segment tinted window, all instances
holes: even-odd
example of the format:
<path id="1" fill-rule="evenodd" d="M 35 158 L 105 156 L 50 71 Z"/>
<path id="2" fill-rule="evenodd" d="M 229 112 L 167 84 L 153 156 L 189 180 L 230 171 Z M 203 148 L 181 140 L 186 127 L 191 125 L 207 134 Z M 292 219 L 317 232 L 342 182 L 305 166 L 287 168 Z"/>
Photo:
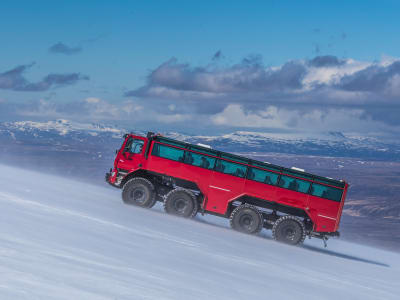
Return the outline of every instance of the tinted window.
<path id="1" fill-rule="evenodd" d="M 244 178 L 246 173 L 247 167 L 243 165 L 230 162 L 222 160 L 217 160 L 215 169 L 216 171 Z"/>
<path id="2" fill-rule="evenodd" d="M 209 169 L 213 169 L 214 167 L 215 161 L 216 159 L 212 157 L 208 157 L 208 156 L 186 151 L 185 158 L 185 163 L 204 168 Z"/>
<path id="3" fill-rule="evenodd" d="M 313 176 L 302 172 L 297 172 L 285 170 L 283 172 L 286 174 L 298 177 L 312 180 L 313 178 Z"/>
<path id="4" fill-rule="evenodd" d="M 272 185 L 276 185 L 278 180 L 279 174 L 255 168 L 250 168 L 247 179 L 253 180 L 264 183 Z"/>
<path id="5" fill-rule="evenodd" d="M 253 165 L 266 169 L 268 169 L 274 171 L 279 172 L 282 170 L 278 167 L 276 167 L 272 165 L 266 164 L 266 163 L 264 164 L 256 162 L 253 162 Z"/>
<path id="6" fill-rule="evenodd" d="M 191 150 L 205 154 L 207 154 L 213 156 L 217 156 L 217 152 L 212 150 L 205 149 L 200 147 L 192 146 L 190 146 L 190 148 Z"/>
<path id="7" fill-rule="evenodd" d="M 320 178 L 315 178 L 315 182 L 316 181 L 330 185 L 331 185 L 339 187 L 343 187 L 345 186 L 344 182 L 339 182 L 332 180 Z"/>
<path id="8" fill-rule="evenodd" d="M 153 155 L 169 159 L 176 161 L 183 161 L 184 150 L 171 147 L 155 143 L 153 147 L 152 154 Z"/>
<path id="9" fill-rule="evenodd" d="M 231 155 L 223 154 L 222 153 L 221 157 L 224 158 L 234 161 L 242 163 L 248 164 L 248 160 L 247 160 L 244 158 L 239 157 Z"/>
<path id="10" fill-rule="evenodd" d="M 286 176 L 281 176 L 281 178 L 279 182 L 279 186 L 287 189 L 304 193 L 308 193 L 311 183 L 307 181 L 305 181 L 298 179 Z"/>
<path id="11" fill-rule="evenodd" d="M 184 148 L 186 147 L 186 144 L 176 141 L 168 140 L 170 139 L 161 138 L 157 138 L 157 140 L 158 140 L 162 143 L 170 145 L 179 147 Z"/>
<path id="12" fill-rule="evenodd" d="M 311 190 L 311 194 L 315 196 L 324 198 L 332 200 L 339 202 L 341 201 L 342 193 L 343 191 L 335 188 L 313 183 Z"/>

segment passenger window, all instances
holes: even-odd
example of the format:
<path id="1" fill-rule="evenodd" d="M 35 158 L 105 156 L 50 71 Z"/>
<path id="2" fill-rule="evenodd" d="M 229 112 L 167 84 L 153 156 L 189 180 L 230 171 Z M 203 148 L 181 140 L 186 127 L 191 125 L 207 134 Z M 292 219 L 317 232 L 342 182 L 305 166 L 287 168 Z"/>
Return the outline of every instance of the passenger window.
<path id="1" fill-rule="evenodd" d="M 308 193 L 311 184 L 310 182 L 295 178 L 287 176 L 281 176 L 281 178 L 279 182 L 279 186 L 287 189 L 304 193 Z"/>
<path id="2" fill-rule="evenodd" d="M 183 158 L 184 150 L 171 147 L 155 143 L 153 147 L 152 154 L 153 155 L 173 160 L 182 162 Z"/>
<path id="3" fill-rule="evenodd" d="M 237 162 L 248 164 L 248 160 L 244 159 L 245 158 L 237 157 L 232 155 L 222 154 L 221 157 L 223 158 Z"/>
<path id="4" fill-rule="evenodd" d="M 262 164 L 257 162 L 253 162 L 253 165 L 256 166 L 266 169 L 273 170 L 271 171 L 281 172 L 281 169 L 273 166 L 274 165 L 271 165 L 266 163 Z"/>
<path id="5" fill-rule="evenodd" d="M 187 151 L 186 150 L 185 159 L 185 163 L 204 168 L 209 169 L 213 169 L 214 167 L 215 161 L 216 159 L 212 157 L 210 157 L 203 155 Z"/>
<path id="6" fill-rule="evenodd" d="M 247 166 L 246 166 L 239 164 L 222 160 L 217 160 L 217 161 L 215 169 L 216 171 L 231 175 L 237 176 L 243 178 L 245 177 Z"/>
<path id="7" fill-rule="evenodd" d="M 175 141 L 171 141 L 167 139 L 163 138 L 158 138 L 159 141 L 165 144 L 166 144 L 179 147 L 184 148 L 187 146 L 183 143 L 182 143 Z"/>
<path id="8" fill-rule="evenodd" d="M 125 151 L 127 151 L 134 154 L 141 153 L 141 152 L 143 148 L 144 141 L 139 139 L 130 139 L 127 143 L 125 147 Z"/>
<path id="9" fill-rule="evenodd" d="M 301 178 L 308 179 L 312 180 L 313 178 L 313 176 L 311 175 L 309 175 L 303 172 L 297 172 L 285 170 L 283 172 L 286 174 Z"/>
<path id="10" fill-rule="evenodd" d="M 339 202 L 341 201 L 341 199 L 343 191 L 335 188 L 313 183 L 312 188 L 311 194 L 315 196 L 320 197 Z"/>
<path id="11" fill-rule="evenodd" d="M 278 180 L 279 174 L 255 168 L 250 168 L 248 176 L 248 179 L 253 180 L 264 183 L 272 185 L 276 185 Z"/>
<path id="12" fill-rule="evenodd" d="M 330 185 L 340 187 L 344 188 L 343 187 L 345 186 L 344 182 L 339 182 L 332 180 L 320 178 L 315 178 L 315 181 L 317 181 L 321 183 Z"/>
<path id="13" fill-rule="evenodd" d="M 213 156 L 217 156 L 219 154 L 215 151 L 210 149 L 210 150 L 194 146 L 190 146 L 190 150 L 192 150 L 200 153 L 209 155 Z"/>

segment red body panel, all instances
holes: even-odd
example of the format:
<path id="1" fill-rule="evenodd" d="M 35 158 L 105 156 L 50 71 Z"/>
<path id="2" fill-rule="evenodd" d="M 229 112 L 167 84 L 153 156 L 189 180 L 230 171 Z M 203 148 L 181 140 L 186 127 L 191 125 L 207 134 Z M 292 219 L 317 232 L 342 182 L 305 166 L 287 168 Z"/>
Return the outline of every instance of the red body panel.
<path id="1" fill-rule="evenodd" d="M 205 210 L 211 212 L 223 215 L 226 213 L 228 204 L 243 195 L 247 195 L 253 197 L 271 202 L 275 202 L 286 206 L 298 208 L 305 211 L 314 224 L 314 231 L 319 232 L 334 232 L 338 229 L 343 206 L 348 186 L 346 183 L 341 202 L 338 202 L 291 190 L 223 173 L 151 155 L 154 141 L 150 147 L 147 159 L 145 158 L 144 154 L 148 140 L 145 137 L 131 136 L 145 141 L 142 152 L 138 154 L 128 154 L 123 152 L 126 141 L 124 143 L 115 160 L 114 169 L 124 169 L 130 172 L 141 169 L 189 181 L 196 183 L 201 192 L 204 196 L 204 201 L 203 205 Z M 109 179 L 111 183 L 115 183 L 116 174 Z"/>
<path id="2" fill-rule="evenodd" d="M 314 231 L 323 232 L 334 232 L 336 227 L 337 220 L 337 216 L 339 209 L 341 203 L 337 202 L 310 195 L 309 196 L 308 209 L 308 213 L 310 217 L 314 223 Z"/>
<path id="3" fill-rule="evenodd" d="M 245 182 L 245 179 L 234 176 L 213 171 L 209 171 L 212 175 L 208 190 L 207 197 L 206 210 L 220 214 L 225 214 L 229 203 L 242 195 Z"/>

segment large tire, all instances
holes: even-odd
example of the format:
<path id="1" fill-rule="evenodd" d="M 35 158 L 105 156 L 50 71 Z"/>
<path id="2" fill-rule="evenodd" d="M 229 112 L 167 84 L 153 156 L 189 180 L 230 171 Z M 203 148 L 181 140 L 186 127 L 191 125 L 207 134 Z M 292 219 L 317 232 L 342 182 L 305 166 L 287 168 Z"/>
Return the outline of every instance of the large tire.
<path id="1" fill-rule="evenodd" d="M 145 208 L 150 208 L 154 205 L 156 201 L 155 196 L 155 190 L 153 184 L 148 180 L 144 178 L 140 177 L 136 177 L 127 181 L 123 187 L 122 195 L 123 203 L 133 205 Z"/>
<path id="2" fill-rule="evenodd" d="M 262 229 L 264 220 L 262 215 L 256 207 L 246 204 L 239 206 L 232 211 L 230 218 L 230 224 L 232 228 L 238 231 L 249 234 L 258 234 Z"/>
<path id="3" fill-rule="evenodd" d="M 164 203 L 164 209 L 167 213 L 186 218 L 193 218 L 197 214 L 198 208 L 198 203 L 193 193 L 185 189 L 180 188 L 176 188 L 168 193 L 165 198 Z"/>
<path id="4" fill-rule="evenodd" d="M 293 216 L 283 216 L 278 219 L 274 224 L 272 230 L 272 235 L 275 240 L 288 244 L 293 245 L 297 245 L 303 243 L 306 236 L 306 231 L 305 226 L 303 222 L 297 218 Z"/>

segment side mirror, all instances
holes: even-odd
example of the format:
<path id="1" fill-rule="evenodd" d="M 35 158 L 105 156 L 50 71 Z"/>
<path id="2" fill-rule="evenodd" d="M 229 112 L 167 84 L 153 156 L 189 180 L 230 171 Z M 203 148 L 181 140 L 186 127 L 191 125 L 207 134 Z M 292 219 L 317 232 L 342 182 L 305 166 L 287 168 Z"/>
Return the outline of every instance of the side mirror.
<path id="1" fill-rule="evenodd" d="M 115 150 L 115 154 L 119 154 L 118 153 L 119 150 L 117 150 L 119 149 Z"/>

